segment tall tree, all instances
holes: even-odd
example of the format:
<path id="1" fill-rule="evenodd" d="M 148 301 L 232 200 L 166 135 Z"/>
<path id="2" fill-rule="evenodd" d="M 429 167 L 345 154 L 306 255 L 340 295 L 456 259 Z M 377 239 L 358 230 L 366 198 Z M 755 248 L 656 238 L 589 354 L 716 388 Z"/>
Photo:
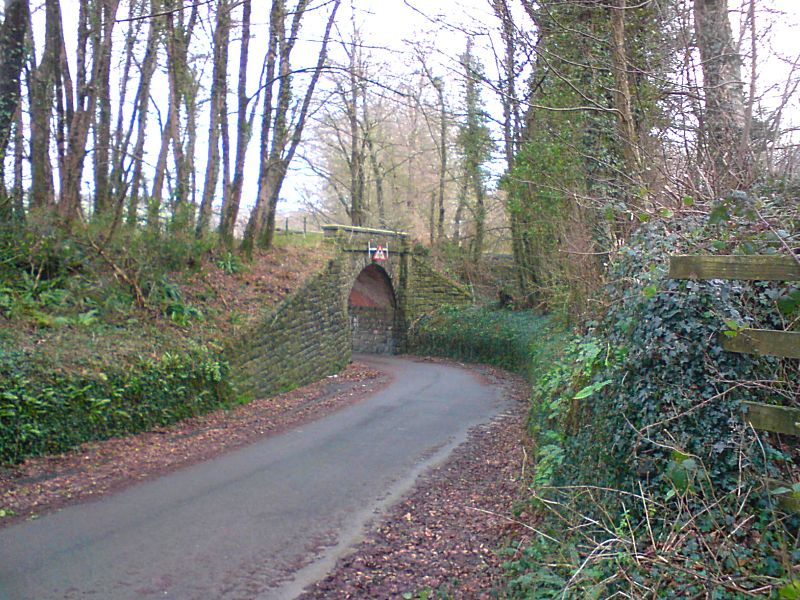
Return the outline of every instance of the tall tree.
<path id="1" fill-rule="evenodd" d="M 431 127 L 431 133 L 438 150 L 438 171 L 439 171 L 437 192 L 432 197 L 430 219 L 430 243 L 433 244 L 436 240 L 440 241 L 444 238 L 445 220 L 445 195 L 448 172 L 448 136 L 449 128 L 448 123 L 449 117 L 445 94 L 444 82 L 442 77 L 434 75 L 432 69 L 428 66 L 423 53 L 419 52 L 417 57 L 420 61 L 424 74 L 435 91 L 438 104 L 438 128 Z"/>
<path id="2" fill-rule="evenodd" d="M 322 38 L 316 66 L 312 70 L 304 95 L 294 115 L 291 109 L 295 99 L 292 87 L 293 76 L 291 63 L 300 28 L 310 4 L 310 0 L 299 0 L 293 8 L 289 9 L 286 0 L 273 0 L 270 15 L 268 49 L 265 59 L 266 86 L 261 119 L 260 162 L 257 199 L 246 228 L 243 243 L 243 250 L 249 254 L 257 242 L 263 248 L 271 247 L 274 235 L 277 205 L 288 168 L 300 143 L 314 92 L 327 56 L 327 46 L 332 28 L 341 0 L 332 0 L 329 14 Z"/>
<path id="3" fill-rule="evenodd" d="M 50 120 L 52 115 L 60 49 L 61 27 L 60 6 L 58 0 L 46 0 L 45 9 L 45 44 L 41 60 L 32 68 L 28 87 L 29 91 L 31 116 L 30 120 L 31 168 L 32 181 L 31 196 L 31 207 L 38 210 L 47 209 L 55 205 L 55 196 L 52 165 L 50 159 L 51 135 Z M 35 60 L 35 52 L 32 52 L 32 60 Z"/>
<path id="4" fill-rule="evenodd" d="M 244 180 L 244 168 L 247 149 L 251 135 L 253 118 L 248 119 L 248 107 L 250 99 L 247 93 L 247 66 L 249 58 L 250 27 L 252 6 L 250 0 L 242 0 L 241 35 L 238 80 L 237 135 L 235 163 L 232 181 L 222 211 L 222 217 L 219 229 L 221 243 L 230 250 L 233 246 L 236 222 L 238 217 Z"/>
<path id="5" fill-rule="evenodd" d="M 89 133 L 102 87 L 101 81 L 111 58 L 111 47 L 119 0 L 100 0 L 89 5 L 81 4 L 79 15 L 78 50 L 77 72 L 74 87 L 64 48 L 63 28 L 59 10 L 59 41 L 61 56 L 58 83 L 62 83 L 67 104 L 66 116 L 67 140 L 60 171 L 60 191 L 59 212 L 65 223 L 69 224 L 78 217 L 81 209 L 81 183 Z M 100 29 L 99 33 L 93 33 L 92 26 L 93 20 Z M 75 97 L 71 98 L 73 86 Z"/>
<path id="6" fill-rule="evenodd" d="M 473 41 L 471 37 L 467 41 L 467 47 L 460 60 L 464 78 L 464 120 L 460 127 L 458 139 L 463 161 L 463 176 L 467 191 L 472 193 L 474 202 L 472 209 L 474 225 L 474 234 L 471 244 L 471 256 L 475 264 L 480 263 L 484 248 L 486 220 L 486 181 L 485 164 L 489 159 L 494 145 L 487 124 L 487 117 L 480 94 L 479 82 L 483 79 L 483 67 L 473 53 Z"/>
<path id="7" fill-rule="evenodd" d="M 727 0 L 694 0 L 694 15 L 697 43 L 702 65 L 705 102 L 704 121 L 702 130 L 707 166 L 712 184 L 711 195 L 718 196 L 732 189 L 740 188 L 749 184 L 742 176 L 749 171 L 746 164 L 748 157 L 747 149 L 749 140 L 742 141 L 742 136 L 745 131 L 745 109 L 741 70 L 741 59 L 733 39 Z"/>
<path id="8" fill-rule="evenodd" d="M 522 127 L 522 103 L 518 94 L 518 84 L 525 66 L 518 58 L 521 45 L 526 51 L 531 44 L 515 23 L 508 0 L 491 0 L 494 13 L 498 20 L 502 51 L 498 61 L 498 80 L 496 88 L 503 112 L 502 126 L 503 136 L 503 147 L 507 173 L 513 172 L 517 155 L 521 150 Z M 513 194 L 508 194 L 507 207 L 511 232 L 511 242 L 520 293 L 524 298 L 535 283 L 535 272 L 528 224 L 525 212 L 518 209 L 514 204 L 517 200 Z"/>
<path id="9" fill-rule="evenodd" d="M 219 146 L 223 120 L 227 121 L 225 98 L 227 94 L 227 81 L 228 47 L 230 35 L 231 15 L 231 7 L 228 0 L 220 0 L 216 9 L 216 23 L 213 38 L 213 69 L 210 105 L 208 150 L 206 174 L 196 231 L 199 238 L 208 231 L 212 210 L 212 204 L 218 184 L 220 168 L 220 151 Z M 225 180 L 223 186 L 229 183 Z"/>
<path id="10" fill-rule="evenodd" d="M 141 191 L 144 178 L 144 156 L 151 96 L 150 92 L 152 81 L 157 65 L 157 61 L 159 38 L 159 19 L 150 19 L 145 52 L 139 68 L 139 83 L 134 104 L 134 113 L 131 119 L 131 125 L 136 122 L 136 141 L 132 152 L 131 163 L 132 172 L 129 187 L 126 222 L 129 227 L 135 226 L 138 221 L 138 211 Z M 150 9 L 154 14 L 159 6 L 159 0 L 151 0 Z M 133 126 L 130 130 L 132 136 Z"/>
<path id="11" fill-rule="evenodd" d="M 6 5 L 5 16 L 0 29 L 0 223 L 10 220 L 13 214 L 12 200 L 5 189 L 4 166 L 5 158 L 11 135 L 11 131 L 16 119 L 17 113 L 20 109 L 21 85 L 21 76 L 26 54 L 25 43 L 30 16 L 28 0 L 7 0 Z"/>
<path id="12" fill-rule="evenodd" d="M 112 205 L 110 182 L 111 125 L 112 117 L 111 94 L 111 56 L 113 39 L 104 40 L 105 24 L 109 19 L 112 6 L 111 0 L 95 0 L 96 10 L 92 13 L 90 22 L 91 32 L 90 36 L 93 56 L 101 52 L 107 52 L 109 57 L 99 68 L 95 84 L 97 88 L 97 105 L 94 112 L 93 135 L 94 144 L 93 155 L 94 179 L 94 209 L 96 214 L 104 214 Z"/>

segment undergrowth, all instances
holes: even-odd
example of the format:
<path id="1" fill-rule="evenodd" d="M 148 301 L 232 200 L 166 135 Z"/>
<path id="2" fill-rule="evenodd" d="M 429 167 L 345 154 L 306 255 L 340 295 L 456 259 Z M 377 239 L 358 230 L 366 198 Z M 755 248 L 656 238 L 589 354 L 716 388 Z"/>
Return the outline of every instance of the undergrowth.
<path id="1" fill-rule="evenodd" d="M 797 481 L 797 450 L 778 436 L 758 434 L 743 423 L 742 400 L 775 401 L 769 391 L 782 388 L 786 398 L 797 399 L 798 369 L 792 362 L 724 352 L 719 338 L 746 323 L 781 329 L 796 316 L 797 306 L 789 306 L 793 286 L 722 281 L 677 281 L 666 278 L 667 257 L 701 247 L 715 233 L 694 222 L 652 225 L 641 229 L 610 269 L 609 308 L 601 322 L 590 323 L 588 332 L 575 336 L 547 373 L 535 380 L 530 424 L 536 446 L 536 467 L 527 503 L 537 516 L 529 537 L 508 551 L 509 598 L 695 598 L 800 597 L 798 517 L 779 510 L 771 480 Z"/>
<path id="2" fill-rule="evenodd" d="M 531 377 L 540 365 L 546 364 L 551 353 L 565 334 L 548 317 L 537 315 L 530 311 L 497 310 L 484 307 L 444 307 L 435 313 L 420 320 L 409 333 L 409 345 L 412 352 L 425 355 L 443 356 L 465 361 L 490 364 Z"/>
<path id="3" fill-rule="evenodd" d="M 62 452 L 83 443 L 164 425 L 234 402 L 237 393 L 227 385 L 229 367 L 223 356 L 223 347 L 248 318 L 254 318 L 278 296 L 289 292 L 289 270 L 277 271 L 274 279 L 249 274 L 251 267 L 232 252 L 220 251 L 213 237 L 196 239 L 192 231 L 155 233 L 144 230 L 120 230 L 111 243 L 103 239 L 103 223 L 80 226 L 70 233 L 45 221 L 30 220 L 24 227 L 0 230 L 0 463 L 14 463 L 32 455 Z M 235 310 L 220 293 L 238 297 Z M 249 295 L 243 303 L 239 291 L 244 288 Z M 303 248 L 320 240 L 303 239 Z M 293 255 L 279 249 L 281 256 Z"/>
<path id="4" fill-rule="evenodd" d="M 678 281 L 667 278 L 668 256 L 683 253 L 770 253 L 782 242 L 763 227 L 746 236 L 719 224 L 688 221 L 644 225 L 609 268 L 604 316 L 572 334 L 554 328 L 554 319 L 503 310 L 445 308 L 416 325 L 412 340 L 414 351 L 498 365 L 528 375 L 533 385 L 529 425 L 535 447 L 535 467 L 518 515 L 533 515 L 525 530 L 529 533 L 508 549 L 506 598 L 800 598 L 800 517 L 780 509 L 777 494 L 797 494 L 798 456 L 796 445 L 776 435 L 756 433 L 742 419 L 742 400 L 798 405 L 800 376 L 796 362 L 724 352 L 721 340 L 746 326 L 792 330 L 800 315 L 800 293 L 794 285 L 727 281 Z M 788 487 L 775 488 L 775 480 L 789 482 Z"/>
<path id="5" fill-rule="evenodd" d="M 178 353 L 165 352 L 157 358 L 142 358 L 128 365 L 90 373 L 45 371 L 22 352 L 0 351 L 0 462 L 14 463 L 28 456 L 64 452 L 82 443 L 145 430 L 170 424 L 229 404 L 233 395 L 226 384 L 229 368 L 219 351 L 199 347 L 192 350 Z"/>

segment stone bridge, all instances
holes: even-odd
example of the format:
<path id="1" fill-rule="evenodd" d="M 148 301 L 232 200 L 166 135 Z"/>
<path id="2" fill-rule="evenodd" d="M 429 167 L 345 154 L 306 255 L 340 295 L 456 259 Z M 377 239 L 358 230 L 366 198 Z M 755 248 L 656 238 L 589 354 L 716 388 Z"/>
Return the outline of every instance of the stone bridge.
<path id="1" fill-rule="evenodd" d="M 419 318 L 443 305 L 463 305 L 471 303 L 472 295 L 468 289 L 434 270 L 423 255 L 414 252 L 407 234 L 393 231 L 337 225 L 323 226 L 325 236 L 336 248 L 335 255 L 324 270 L 315 275 L 297 292 L 233 343 L 229 353 L 240 392 L 246 397 L 263 397 L 312 382 L 339 371 L 350 361 L 352 352 L 395 353 L 405 351 L 408 331 Z"/>

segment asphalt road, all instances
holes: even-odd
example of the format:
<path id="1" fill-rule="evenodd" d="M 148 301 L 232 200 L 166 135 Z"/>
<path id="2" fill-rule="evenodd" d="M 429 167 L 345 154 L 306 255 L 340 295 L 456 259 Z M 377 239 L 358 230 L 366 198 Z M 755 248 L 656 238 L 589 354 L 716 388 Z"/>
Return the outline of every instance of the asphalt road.
<path id="1" fill-rule="evenodd" d="M 65 598 L 130 599 L 164 598 L 197 599 L 292 598 L 307 584 L 323 576 L 340 554 L 356 543 L 368 522 L 410 489 L 421 472 L 446 458 L 450 451 L 465 439 L 469 428 L 489 421 L 507 407 L 500 389 L 483 382 L 466 369 L 403 358 L 358 356 L 359 360 L 392 374 L 392 383 L 362 402 L 307 425 L 101 499 L 0 530 L 0 600 Z"/>

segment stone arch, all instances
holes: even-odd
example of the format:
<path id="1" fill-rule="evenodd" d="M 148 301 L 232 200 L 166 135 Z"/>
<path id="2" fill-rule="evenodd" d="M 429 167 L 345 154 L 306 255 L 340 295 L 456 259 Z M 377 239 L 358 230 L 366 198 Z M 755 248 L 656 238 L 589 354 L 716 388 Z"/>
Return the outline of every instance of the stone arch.
<path id="1" fill-rule="evenodd" d="M 347 303 L 353 351 L 366 353 L 391 354 L 397 352 L 398 342 L 398 327 L 397 300 L 391 277 L 381 265 L 369 264 L 360 270 L 349 290 Z"/>

